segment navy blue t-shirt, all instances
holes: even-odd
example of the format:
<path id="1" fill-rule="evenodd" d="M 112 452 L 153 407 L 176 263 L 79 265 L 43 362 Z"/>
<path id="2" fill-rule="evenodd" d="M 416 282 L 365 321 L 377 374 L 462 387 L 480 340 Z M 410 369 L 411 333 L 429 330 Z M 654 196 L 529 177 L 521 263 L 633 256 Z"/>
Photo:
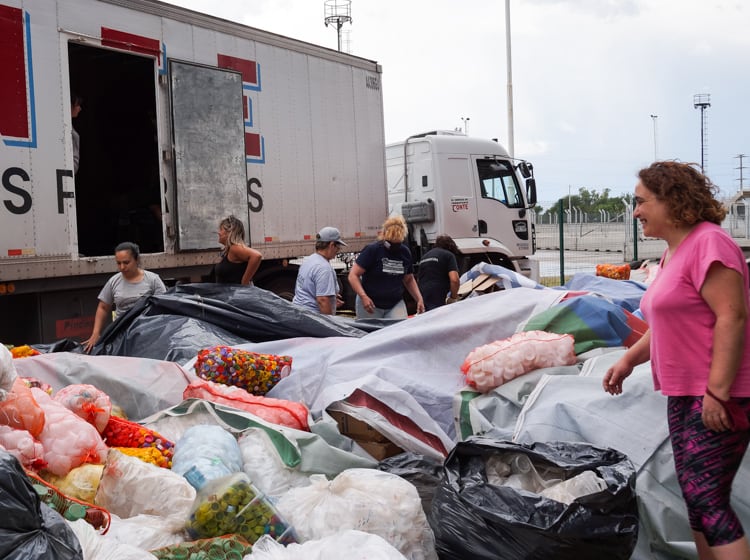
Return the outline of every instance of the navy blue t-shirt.
<path id="1" fill-rule="evenodd" d="M 374 305 L 380 309 L 390 309 L 403 299 L 404 284 L 403 279 L 406 274 L 413 274 L 413 264 L 411 254 L 407 246 L 403 244 L 392 244 L 389 249 L 382 240 L 365 247 L 356 259 L 356 263 L 366 270 L 362 277 L 362 285 L 365 292 L 373 301 Z"/>

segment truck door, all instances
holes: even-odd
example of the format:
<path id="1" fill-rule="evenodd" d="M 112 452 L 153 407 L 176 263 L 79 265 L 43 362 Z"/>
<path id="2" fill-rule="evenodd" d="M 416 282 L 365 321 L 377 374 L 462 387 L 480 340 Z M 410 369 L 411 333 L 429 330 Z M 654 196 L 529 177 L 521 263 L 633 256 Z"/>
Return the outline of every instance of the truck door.
<path id="1" fill-rule="evenodd" d="M 182 62 L 170 61 L 170 76 L 174 140 L 177 246 L 179 250 L 201 250 L 218 248 L 217 233 L 218 224 L 224 217 L 233 214 L 244 222 L 248 233 L 247 214 L 247 175 L 245 159 L 244 130 L 242 99 L 242 76 L 236 72 Z"/>
<path id="2" fill-rule="evenodd" d="M 473 176 L 478 177 L 477 210 L 477 224 L 479 235 L 495 239 L 504 244 L 516 254 L 529 252 L 530 246 L 529 223 L 521 188 L 511 163 L 504 159 L 488 157 L 475 157 L 474 162 L 475 172 Z"/>
<path id="3" fill-rule="evenodd" d="M 443 214 L 445 222 L 440 229 L 444 232 L 448 232 L 453 238 L 472 237 L 477 237 L 477 199 L 474 195 L 474 185 L 471 179 L 475 174 L 472 170 L 472 160 L 465 156 L 449 156 L 440 163 L 440 180 L 447 198 L 445 210 Z"/>

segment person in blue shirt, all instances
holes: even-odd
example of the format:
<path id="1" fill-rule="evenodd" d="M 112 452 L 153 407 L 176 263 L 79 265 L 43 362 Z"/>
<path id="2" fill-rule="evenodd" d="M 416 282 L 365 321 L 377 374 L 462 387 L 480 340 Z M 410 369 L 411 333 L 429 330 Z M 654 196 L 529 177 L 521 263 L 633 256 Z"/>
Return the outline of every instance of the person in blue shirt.
<path id="1" fill-rule="evenodd" d="M 335 315 L 338 304 L 337 295 L 339 291 L 336 274 L 330 263 L 331 259 L 335 258 L 341 246 L 346 246 L 338 229 L 334 227 L 323 227 L 316 236 L 315 252 L 304 259 L 298 272 L 293 303 L 312 311 L 327 315 Z"/>

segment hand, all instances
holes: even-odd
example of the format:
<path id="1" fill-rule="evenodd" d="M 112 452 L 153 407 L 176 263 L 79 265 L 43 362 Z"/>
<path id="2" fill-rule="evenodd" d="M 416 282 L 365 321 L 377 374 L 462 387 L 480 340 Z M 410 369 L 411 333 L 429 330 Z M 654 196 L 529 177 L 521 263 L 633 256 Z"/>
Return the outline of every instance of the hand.
<path id="1" fill-rule="evenodd" d="M 91 350 L 96 343 L 99 337 L 99 334 L 92 334 L 89 339 L 86 340 L 81 343 L 86 354 L 89 354 Z"/>
<path id="2" fill-rule="evenodd" d="M 374 302 L 365 294 L 360 298 L 362 302 L 362 304 L 366 312 L 370 314 L 374 313 L 375 307 Z"/>
<path id="3" fill-rule="evenodd" d="M 607 392 L 613 395 L 617 395 L 622 393 L 622 388 L 623 382 L 632 372 L 633 368 L 623 361 L 623 359 L 620 359 L 612 366 L 607 370 L 602 382 L 603 389 Z"/>
<path id="4" fill-rule="evenodd" d="M 423 300 L 420 299 L 417 303 L 416 311 L 418 315 L 425 312 L 425 308 Z"/>
<path id="5" fill-rule="evenodd" d="M 730 429 L 730 425 L 729 420 L 722 404 L 717 399 L 706 394 L 703 398 L 702 419 L 705 426 L 712 431 L 721 432 Z"/>
<path id="6" fill-rule="evenodd" d="M 336 308 L 339 309 L 345 304 L 345 303 L 340 294 L 336 294 Z"/>
<path id="7" fill-rule="evenodd" d="M 445 304 L 451 304 L 457 302 L 458 300 L 457 298 L 449 297 L 447 297 L 445 301 Z"/>

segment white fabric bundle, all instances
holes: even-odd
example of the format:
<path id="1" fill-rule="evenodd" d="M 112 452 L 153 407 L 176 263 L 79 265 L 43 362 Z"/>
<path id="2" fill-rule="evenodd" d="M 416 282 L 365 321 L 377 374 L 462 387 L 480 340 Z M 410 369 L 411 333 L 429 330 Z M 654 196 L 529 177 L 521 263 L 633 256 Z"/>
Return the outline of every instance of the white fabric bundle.
<path id="1" fill-rule="evenodd" d="M 510 337 L 478 347 L 468 354 L 461 368 L 467 379 L 468 384 L 475 387 L 479 392 L 487 392 L 518 376 L 540 368 L 572 365 L 576 363 L 573 337 L 568 334 L 549 333 L 544 331 L 528 331 L 514 334 Z"/>
<path id="2" fill-rule="evenodd" d="M 330 536 L 300 544 L 293 543 L 286 546 L 279 543 L 272 538 L 264 535 L 255 543 L 251 554 L 245 560 L 297 560 L 301 559 L 310 560 L 328 560 L 334 558 L 344 558 L 348 560 L 407 560 L 400 552 L 379 536 L 354 530 L 347 530 Z"/>
<path id="3" fill-rule="evenodd" d="M 87 462 L 102 464 L 105 461 L 108 449 L 96 428 L 59 403 L 55 401 L 43 390 L 33 387 L 31 391 L 34 398 L 44 412 L 45 418 L 44 428 L 38 438 L 44 448 L 44 459 L 47 464 L 46 469 L 55 475 L 64 476 L 68 474 L 71 469 Z"/>
<path id="4" fill-rule="evenodd" d="M 293 525 L 298 535 L 303 541 L 324 538 L 344 530 L 353 529 L 380 536 L 397 549 L 409 560 L 437 559 L 432 531 L 427 523 L 418 492 L 412 484 L 397 475 L 372 469 L 347 469 L 330 482 L 322 475 L 311 475 L 311 486 L 292 489 L 279 499 L 277 508 L 283 517 Z"/>

